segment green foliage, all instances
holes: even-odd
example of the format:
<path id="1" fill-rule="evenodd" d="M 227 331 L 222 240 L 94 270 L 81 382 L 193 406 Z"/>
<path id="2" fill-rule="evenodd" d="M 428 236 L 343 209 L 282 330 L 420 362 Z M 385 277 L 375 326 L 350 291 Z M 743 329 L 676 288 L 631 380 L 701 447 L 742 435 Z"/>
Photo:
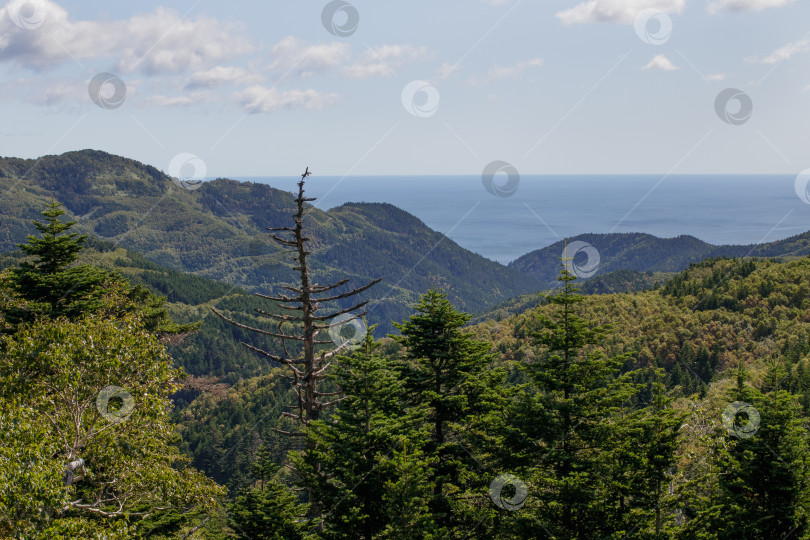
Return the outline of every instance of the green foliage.
<path id="1" fill-rule="evenodd" d="M 26 535 L 45 528 L 51 520 L 50 509 L 60 508 L 68 502 L 60 481 L 63 470 L 62 464 L 54 460 L 42 459 L 58 452 L 57 440 L 47 438 L 47 430 L 34 408 L 15 397 L 1 397 L 0 402 L 0 496 L 0 536 L 5 537 Z"/>
<path id="2" fill-rule="evenodd" d="M 236 498 L 230 508 L 231 526 L 237 533 L 237 538 L 269 540 L 300 540 L 305 538 L 303 517 L 306 513 L 306 505 L 301 504 L 295 496 L 288 490 L 287 486 L 274 478 L 278 471 L 278 466 L 274 464 L 272 456 L 264 449 L 260 449 L 257 454 L 257 460 L 254 466 L 254 473 L 258 481 L 258 485 L 243 491 Z"/>
<path id="3" fill-rule="evenodd" d="M 309 450 L 302 454 L 296 453 L 291 456 L 300 482 L 310 493 L 310 497 L 320 502 L 325 511 L 322 522 L 315 524 L 324 538 L 377 538 L 389 522 L 391 516 L 379 507 L 386 496 L 386 485 L 399 482 L 396 466 L 389 461 L 390 453 L 405 440 L 417 444 L 426 436 L 417 428 L 422 415 L 415 411 L 403 411 L 403 385 L 390 361 L 378 354 L 379 344 L 374 342 L 372 325 L 365 337 L 352 354 L 339 357 L 331 377 L 343 396 L 330 419 L 311 423 L 306 432 Z"/>
<path id="4" fill-rule="evenodd" d="M 43 436 L 38 448 L 23 447 L 18 451 L 36 452 L 36 461 L 41 461 L 49 471 L 65 469 L 80 459 L 72 474 L 50 476 L 41 480 L 50 491 L 66 482 L 62 504 L 55 504 L 51 497 L 29 499 L 33 506 L 20 511 L 29 515 L 47 514 L 54 520 L 69 519 L 75 525 L 81 523 L 93 530 L 118 530 L 121 519 L 134 520 L 160 512 L 164 508 L 212 508 L 223 491 L 195 470 L 184 466 L 185 459 L 175 447 L 177 441 L 169 418 L 170 396 L 178 387 L 178 372 L 173 369 L 164 348 L 137 318 L 131 316 L 116 320 L 90 316 L 74 322 L 63 319 L 41 322 L 4 339 L 2 345 L 6 359 L 0 367 L 0 398 L 26 404 L 20 415 L 38 424 Z M 3 446 L 17 446 L 26 442 L 12 437 L 13 431 L 2 431 Z M 12 486 L 12 497 L 24 503 L 26 486 L 18 484 Z M 39 531 L 37 520 L 32 519 L 22 526 Z M 27 467 L 26 462 L 16 461 L 11 467 Z"/>
<path id="5" fill-rule="evenodd" d="M 435 521 L 429 505 L 433 492 L 430 472 L 436 464 L 417 446 L 411 446 L 404 441 L 401 446 L 397 445 L 392 451 L 391 457 L 385 464 L 391 478 L 383 486 L 384 491 L 383 500 L 387 524 L 378 537 L 386 539 L 418 540 L 423 539 L 429 540 L 439 537 L 436 532 L 440 525 Z"/>
<path id="6" fill-rule="evenodd" d="M 410 405 L 426 412 L 425 420 L 431 427 L 430 437 L 424 449 L 425 455 L 433 461 L 431 468 L 431 481 L 433 489 L 429 504 L 434 522 L 452 529 L 458 525 L 460 511 L 453 509 L 458 492 L 468 489 L 467 482 L 481 482 L 469 473 L 475 463 L 464 441 L 463 424 L 475 414 L 486 414 L 491 405 L 491 397 L 486 382 L 495 383 L 482 376 L 494 359 L 489 344 L 475 339 L 463 328 L 471 316 L 457 311 L 443 292 L 431 288 L 415 307 L 415 313 L 402 323 L 394 325 L 402 334 L 394 339 L 404 347 L 404 357 L 400 369 L 407 401 Z M 496 370 L 491 373 L 497 376 Z"/>
<path id="7" fill-rule="evenodd" d="M 746 374 L 740 365 L 736 388 L 728 392 L 728 402 L 739 404 L 739 412 L 730 408 L 723 411 L 728 420 L 719 430 L 712 450 L 713 466 L 707 474 L 687 490 L 684 499 L 689 503 L 690 519 L 677 538 L 690 539 L 738 539 L 807 537 L 809 516 L 807 510 L 810 467 L 807 434 L 796 397 L 786 391 L 775 389 L 765 394 L 745 384 Z"/>
<path id="8" fill-rule="evenodd" d="M 203 393 L 187 407 L 177 414 L 184 453 L 192 457 L 192 465 L 228 488 L 229 492 L 236 493 L 253 484 L 254 478 L 252 468 L 258 448 L 263 447 L 271 450 L 276 464 L 282 465 L 289 450 L 294 447 L 294 441 L 276 432 L 276 428 L 289 431 L 293 425 L 291 419 L 283 418 L 281 414 L 294 398 L 288 381 L 282 377 L 282 371 L 277 368 L 266 375 L 252 378 L 235 385 L 227 390 Z"/>
<path id="9" fill-rule="evenodd" d="M 97 268 L 89 266 L 68 267 L 76 259 L 87 237 L 68 232 L 76 221 L 61 222 L 58 217 L 65 214 L 60 205 L 52 199 L 42 214 L 46 219 L 46 223 L 34 221 L 35 226 L 41 234 L 40 238 L 29 235 L 27 244 L 17 244 L 23 251 L 35 259 L 23 262 L 9 273 L 8 285 L 23 301 L 22 305 L 3 306 L 2 314 L 9 323 L 31 322 L 43 317 L 55 318 L 60 316 L 75 318 L 86 312 L 97 310 L 102 306 L 101 298 L 105 273 Z"/>
<path id="10" fill-rule="evenodd" d="M 517 512 L 509 522 L 524 535 L 552 535 L 565 538 L 622 537 L 629 534 L 639 535 L 649 527 L 644 521 L 659 504 L 665 472 L 673 463 L 679 419 L 671 414 L 660 383 L 655 386 L 655 404 L 647 409 L 628 407 L 642 389 L 633 381 L 641 372 L 626 369 L 631 358 L 625 354 L 608 357 L 596 346 L 604 343 L 609 327 L 595 325 L 578 315 L 576 307 L 584 301 L 572 283 L 575 278 L 564 266 L 559 279 L 563 285 L 559 293 L 549 297 L 551 316 L 540 314 L 540 330 L 533 332 L 537 358 L 523 367 L 529 383 L 522 395 L 513 401 L 510 421 L 519 431 L 510 426 L 505 427 L 512 454 L 506 461 L 528 485 L 533 496 L 526 506 L 531 512 Z"/>

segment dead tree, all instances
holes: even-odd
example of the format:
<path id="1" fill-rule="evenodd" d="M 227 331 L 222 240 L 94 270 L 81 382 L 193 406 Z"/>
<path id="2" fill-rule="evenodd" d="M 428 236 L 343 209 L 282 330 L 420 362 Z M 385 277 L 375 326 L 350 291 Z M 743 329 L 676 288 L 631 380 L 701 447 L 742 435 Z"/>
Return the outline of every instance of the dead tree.
<path id="1" fill-rule="evenodd" d="M 293 388 L 297 396 L 296 413 L 286 412 L 282 413 L 299 421 L 303 427 L 320 417 L 322 411 L 339 400 L 338 392 L 321 392 L 318 387 L 319 381 L 324 378 L 333 358 L 351 342 L 347 341 L 333 349 L 317 351 L 317 346 L 329 344 L 333 341 L 317 339 L 320 333 L 331 328 L 327 321 L 344 314 L 350 314 L 354 318 L 362 317 L 366 312 L 359 312 L 369 301 L 362 301 L 344 309 L 338 308 L 321 315 L 319 310 L 323 304 L 351 298 L 380 282 L 381 278 L 376 279 L 361 287 L 341 293 L 333 291 L 349 283 L 348 278 L 329 285 L 312 284 L 307 258 L 310 252 L 305 248 L 310 239 L 305 236 L 304 218 L 307 211 L 305 204 L 316 199 L 304 197 L 304 180 L 311 174 L 307 168 L 298 184 L 297 211 L 293 216 L 295 227 L 280 227 L 268 228 L 272 239 L 292 254 L 297 265 L 294 269 L 300 273 L 299 286 L 282 288 L 292 293 L 274 296 L 255 293 L 259 297 L 277 302 L 280 308 L 299 313 L 280 315 L 257 309 L 258 314 L 272 318 L 277 324 L 277 331 L 273 332 L 238 323 L 212 307 L 214 313 L 232 325 L 260 334 L 280 339 L 284 353 L 277 355 L 243 342 L 243 346 L 290 369 Z M 292 334 L 285 332 L 284 323 L 292 323 L 299 330 Z M 277 430 L 289 436 L 303 436 L 303 430 L 294 432 Z M 296 354 L 291 354 L 288 348 L 288 342 L 297 343 Z M 278 233 L 287 233 L 285 238 Z"/>

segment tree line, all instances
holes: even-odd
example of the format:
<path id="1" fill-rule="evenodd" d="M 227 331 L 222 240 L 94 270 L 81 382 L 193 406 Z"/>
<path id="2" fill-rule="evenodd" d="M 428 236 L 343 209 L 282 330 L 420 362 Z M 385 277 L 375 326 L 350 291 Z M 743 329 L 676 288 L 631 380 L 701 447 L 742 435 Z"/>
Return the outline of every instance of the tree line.
<path id="1" fill-rule="evenodd" d="M 456 309 L 442 290 L 428 290 L 389 340 L 377 339 L 374 324 L 357 335 L 325 340 L 330 318 L 308 310 L 304 291 L 331 291 L 332 284 L 303 283 L 289 296 L 267 298 L 299 309 L 301 320 L 275 317 L 277 329 L 255 328 L 290 344 L 281 360 L 262 355 L 277 368 L 271 374 L 275 404 L 266 414 L 292 413 L 278 436 L 288 442 L 250 441 L 255 457 L 247 486 L 231 493 L 187 464 L 171 414 L 171 397 L 181 388 L 183 375 L 166 352 L 166 345 L 195 331 L 198 325 L 178 325 L 169 319 L 163 299 L 109 271 L 74 263 L 85 238 L 72 234 L 58 203 L 52 201 L 23 249 L 29 257 L 2 276 L 0 307 L 3 334 L 0 349 L 0 536 L 16 538 L 572 538 L 669 538 L 688 539 L 807 538 L 808 454 L 803 396 L 784 381 L 795 381 L 777 360 L 755 375 L 741 361 L 723 383 L 723 414 L 677 403 L 673 388 L 709 380 L 722 368 L 717 349 L 681 350 L 680 372 L 616 349 L 611 326 L 590 321 L 573 277 L 562 263 L 557 291 L 547 297 L 548 309 L 530 312 L 534 324 L 524 329 L 530 345 L 517 362 L 503 362 L 503 352 L 468 327 L 470 316 Z M 290 240 L 303 280 L 307 252 L 301 212 Z M 687 275 L 664 291 L 696 306 L 694 279 Z M 743 294 L 724 287 L 726 282 L 697 268 L 693 272 L 722 296 L 745 302 Z M 806 353 L 806 339 L 783 349 L 783 355 L 800 358 Z M 338 309 L 361 319 L 364 303 Z M 729 278 L 754 271 L 730 267 Z M 783 305 L 802 301 L 790 291 Z M 215 458 L 227 466 L 228 453 Z M 305 402 L 311 388 L 317 401 Z"/>

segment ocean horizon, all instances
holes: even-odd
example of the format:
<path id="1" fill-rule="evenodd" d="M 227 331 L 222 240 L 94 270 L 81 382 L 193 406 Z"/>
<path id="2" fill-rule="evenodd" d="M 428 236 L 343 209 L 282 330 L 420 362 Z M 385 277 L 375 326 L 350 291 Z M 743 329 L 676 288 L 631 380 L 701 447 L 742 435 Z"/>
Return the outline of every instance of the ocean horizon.
<path id="1" fill-rule="evenodd" d="M 324 211 L 350 202 L 390 203 L 410 213 L 465 248 L 490 259 L 506 264 L 527 253 L 547 246 L 564 238 L 586 233 L 646 233 L 665 238 L 690 235 L 715 245 L 763 243 L 783 239 L 810 230 L 810 205 L 799 198 L 794 187 L 796 175 L 714 175 L 524 175 L 516 183 L 497 176 L 488 191 L 480 175 L 428 176 L 313 176 L 307 179 L 307 195 L 317 199 L 313 204 Z M 232 179 L 260 183 L 291 192 L 295 191 L 299 177 L 246 176 Z"/>

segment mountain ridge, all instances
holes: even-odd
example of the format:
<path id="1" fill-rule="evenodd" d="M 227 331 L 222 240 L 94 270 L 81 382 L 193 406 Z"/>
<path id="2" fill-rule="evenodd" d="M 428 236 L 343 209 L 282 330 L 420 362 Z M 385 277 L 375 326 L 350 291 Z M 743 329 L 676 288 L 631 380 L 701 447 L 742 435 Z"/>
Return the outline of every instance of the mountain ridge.
<path id="1" fill-rule="evenodd" d="M 251 292 L 273 292 L 296 281 L 293 261 L 268 238 L 266 228 L 290 225 L 294 207 L 293 194 L 262 184 L 221 178 L 193 186 L 176 182 L 152 166 L 95 150 L 84 150 L 32 160 L 0 157 L 0 212 L 6 225 L 0 232 L 0 250 L 12 250 L 33 231 L 31 224 L 51 196 L 63 203 L 70 219 L 78 220 L 74 231 L 95 236 L 139 253 L 163 267 L 237 285 Z M 464 249 L 444 235 L 427 227 L 420 219 L 390 204 L 368 203 L 348 203 L 325 211 L 309 205 L 307 217 L 312 255 L 310 259 L 314 280 L 325 283 L 350 278 L 355 285 L 380 276 L 385 281 L 366 294 L 374 322 L 382 325 L 381 331 L 391 331 L 390 321 L 404 319 L 420 293 L 433 286 L 445 289 L 455 304 L 466 311 L 480 311 L 512 297 L 540 290 L 535 279 Z"/>
<path id="2" fill-rule="evenodd" d="M 687 269 L 689 265 L 711 258 L 804 256 L 810 254 L 810 231 L 784 239 L 766 243 L 743 245 L 713 245 L 690 235 L 683 235 L 667 238 L 661 238 L 645 233 L 589 233 L 577 235 L 566 240 L 570 243 L 580 241 L 593 246 L 599 253 L 599 264 L 592 276 L 597 276 L 620 270 L 632 270 L 640 272 L 653 272 L 672 273 Z M 555 279 L 559 269 L 559 259 L 563 254 L 565 241 L 561 240 L 551 245 L 528 253 L 510 262 L 507 266 L 533 277 L 548 285 Z M 575 267 L 592 264 L 584 251 L 569 252 Z"/>
<path id="3" fill-rule="evenodd" d="M 293 194 L 264 184 L 221 178 L 193 186 L 176 182 L 153 166 L 96 150 L 84 150 L 34 159 L 0 158 L 0 213 L 5 219 L 0 234 L 0 250 L 12 250 L 32 232 L 31 220 L 40 219 L 39 212 L 51 195 L 64 204 L 70 217 L 77 220 L 76 230 L 133 250 L 166 269 L 186 272 L 245 288 L 249 292 L 272 292 L 297 280 L 291 260 L 268 239 L 266 228 L 289 225 L 294 205 Z M 323 283 L 349 278 L 357 284 L 381 276 L 385 281 L 367 293 L 371 322 L 380 324 L 383 332 L 393 331 L 390 323 L 406 316 L 420 293 L 432 287 L 445 289 L 458 309 L 479 314 L 515 298 L 553 287 L 560 267 L 563 241 L 529 252 L 505 266 L 463 248 L 441 233 L 430 229 L 421 219 L 389 203 L 350 202 L 325 210 L 310 205 L 307 213 L 314 277 Z M 767 244 L 714 246 L 687 234 L 663 239 L 644 233 L 579 234 L 567 240 L 590 243 L 601 256 L 594 278 L 624 270 L 641 274 L 616 275 L 593 286 L 593 292 L 624 292 L 650 286 L 652 280 L 642 274 L 673 274 L 707 258 L 755 256 L 768 257 L 810 254 L 810 232 Z M 584 253 L 574 256 L 575 266 L 584 263 Z"/>

